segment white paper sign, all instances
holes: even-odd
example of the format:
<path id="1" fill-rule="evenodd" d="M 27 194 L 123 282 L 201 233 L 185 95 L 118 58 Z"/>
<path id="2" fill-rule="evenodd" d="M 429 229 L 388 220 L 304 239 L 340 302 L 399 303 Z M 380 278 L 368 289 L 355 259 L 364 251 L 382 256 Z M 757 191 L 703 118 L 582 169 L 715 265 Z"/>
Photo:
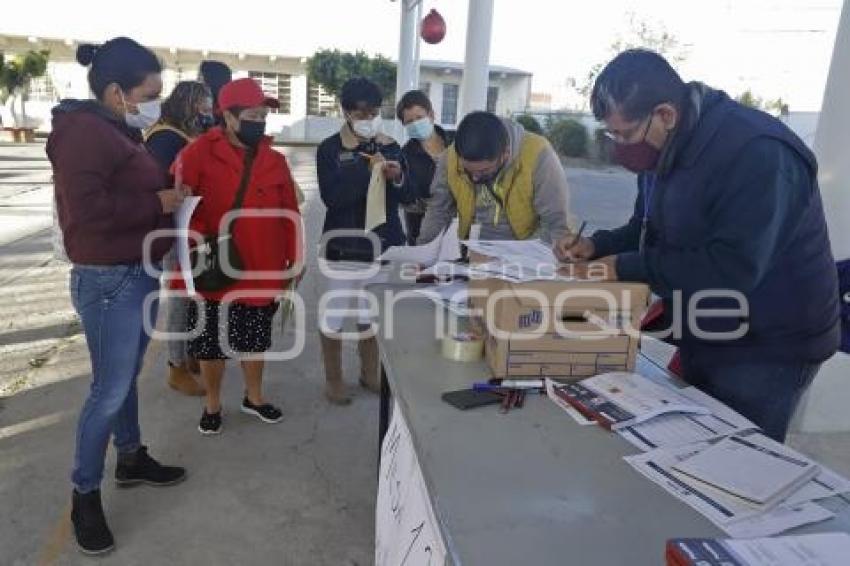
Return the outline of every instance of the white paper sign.
<path id="1" fill-rule="evenodd" d="M 375 566 L 443 566 L 446 562 L 446 552 L 412 443 L 409 431 L 396 404 L 391 422 L 382 447 L 380 472 L 376 512 L 376 529 Z"/>

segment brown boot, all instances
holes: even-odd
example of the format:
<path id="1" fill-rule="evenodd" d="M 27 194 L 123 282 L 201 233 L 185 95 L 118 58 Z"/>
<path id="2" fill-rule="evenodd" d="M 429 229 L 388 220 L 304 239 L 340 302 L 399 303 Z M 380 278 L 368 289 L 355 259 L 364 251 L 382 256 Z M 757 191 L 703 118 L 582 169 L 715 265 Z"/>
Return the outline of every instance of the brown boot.
<path id="1" fill-rule="evenodd" d="M 369 338 L 363 339 L 358 342 L 358 347 L 361 363 L 361 370 L 360 383 L 362 387 L 376 394 L 380 392 L 379 360 L 378 347 L 376 338 L 374 336 Z"/>
<path id="2" fill-rule="evenodd" d="M 205 396 L 205 389 L 184 366 L 174 366 L 169 363 L 169 372 L 168 383 L 171 388 L 187 396 Z"/>
<path id="3" fill-rule="evenodd" d="M 320 333 L 321 346 L 326 379 L 325 397 L 333 404 L 343 406 L 351 403 L 351 398 L 346 392 L 342 374 L 341 357 L 341 347 L 342 343 L 340 339 L 327 336 Z"/>
<path id="4" fill-rule="evenodd" d="M 193 374 L 198 375 L 201 373 L 199 361 L 195 357 L 189 356 L 186 362 L 186 369 Z"/>

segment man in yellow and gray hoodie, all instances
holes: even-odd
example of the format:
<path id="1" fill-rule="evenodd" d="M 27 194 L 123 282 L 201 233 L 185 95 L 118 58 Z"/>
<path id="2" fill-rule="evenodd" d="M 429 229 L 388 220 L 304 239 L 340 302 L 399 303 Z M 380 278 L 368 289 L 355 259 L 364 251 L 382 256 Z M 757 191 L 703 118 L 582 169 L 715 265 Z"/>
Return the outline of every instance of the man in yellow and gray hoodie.
<path id="1" fill-rule="evenodd" d="M 569 191 L 563 167 L 555 151 L 544 137 L 525 131 L 520 124 L 487 112 L 474 112 L 467 115 L 458 126 L 454 144 L 439 158 L 431 190 L 432 194 L 417 243 L 422 244 L 432 241 L 458 216 L 458 235 L 461 240 L 476 237 L 489 240 L 524 239 L 540 238 L 551 243 L 568 234 Z M 472 227 L 478 225 L 481 229 L 473 231 Z"/>

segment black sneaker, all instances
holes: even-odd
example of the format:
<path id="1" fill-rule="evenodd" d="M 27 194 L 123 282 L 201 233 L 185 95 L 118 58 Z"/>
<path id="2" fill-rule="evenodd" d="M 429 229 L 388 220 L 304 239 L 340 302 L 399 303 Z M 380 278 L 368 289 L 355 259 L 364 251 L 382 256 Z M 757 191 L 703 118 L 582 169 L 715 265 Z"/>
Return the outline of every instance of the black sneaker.
<path id="1" fill-rule="evenodd" d="M 241 412 L 255 416 L 266 423 L 273 424 L 280 422 L 283 418 L 283 414 L 279 409 L 268 403 L 261 405 L 253 405 L 246 396 L 243 400 L 241 407 Z"/>
<path id="2" fill-rule="evenodd" d="M 173 466 L 163 466 L 147 454 L 147 448 L 142 446 L 134 454 L 119 454 L 115 475 L 118 486 L 127 487 L 144 483 L 145 484 L 160 487 L 174 485 L 184 480 L 186 476 L 185 468 Z"/>
<path id="3" fill-rule="evenodd" d="M 204 409 L 198 428 L 199 432 L 204 435 L 217 435 L 221 433 L 222 423 L 222 419 L 221 410 L 215 413 L 210 414 Z"/>
<path id="4" fill-rule="evenodd" d="M 86 555 L 100 555 L 111 551 L 114 547 L 114 539 L 105 519 L 101 503 L 100 490 L 96 490 L 85 494 L 81 494 L 74 490 L 72 496 L 72 503 L 71 518 L 78 547 Z"/>

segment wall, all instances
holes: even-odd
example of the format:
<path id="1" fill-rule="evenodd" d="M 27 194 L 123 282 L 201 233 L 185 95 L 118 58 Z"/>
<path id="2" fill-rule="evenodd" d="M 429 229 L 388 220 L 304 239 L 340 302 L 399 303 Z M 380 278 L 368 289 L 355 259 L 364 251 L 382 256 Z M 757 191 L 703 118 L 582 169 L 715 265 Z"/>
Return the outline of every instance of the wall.
<path id="1" fill-rule="evenodd" d="M 489 85 L 499 87 L 496 109 L 496 114 L 507 116 L 521 112 L 527 107 L 530 95 L 531 77 L 526 75 L 507 74 L 503 75 L 491 74 Z M 453 128 L 457 124 L 442 124 L 441 119 L 443 104 L 443 85 L 448 83 L 460 86 L 462 79 L 461 72 L 454 70 L 447 73 L 442 69 L 422 68 L 420 72 L 420 83 L 430 83 L 430 90 L 429 94 L 438 123 L 443 126 Z"/>

